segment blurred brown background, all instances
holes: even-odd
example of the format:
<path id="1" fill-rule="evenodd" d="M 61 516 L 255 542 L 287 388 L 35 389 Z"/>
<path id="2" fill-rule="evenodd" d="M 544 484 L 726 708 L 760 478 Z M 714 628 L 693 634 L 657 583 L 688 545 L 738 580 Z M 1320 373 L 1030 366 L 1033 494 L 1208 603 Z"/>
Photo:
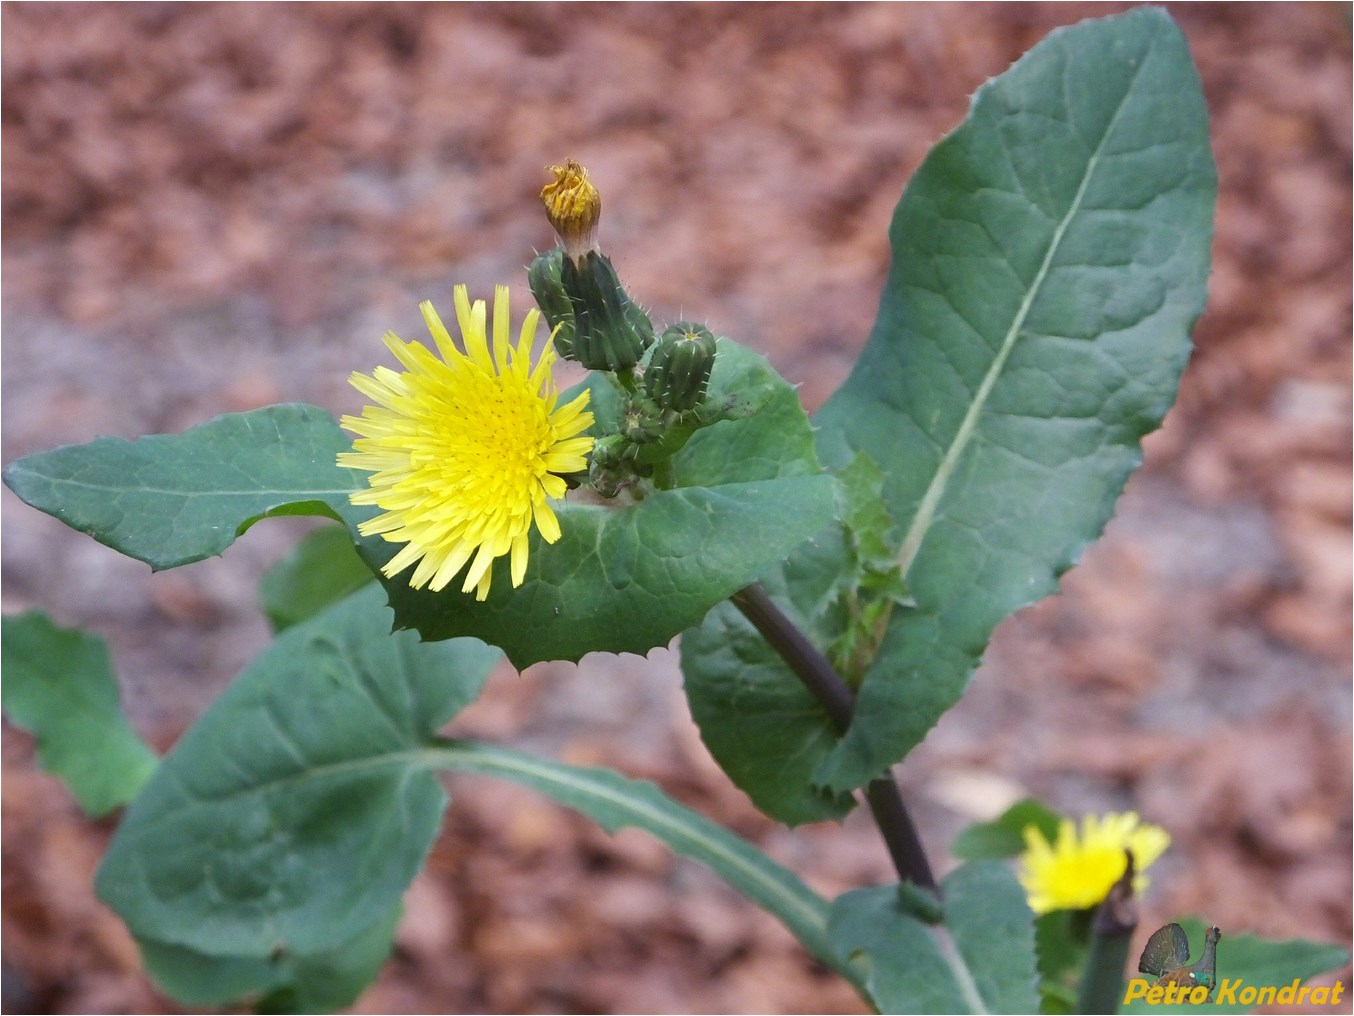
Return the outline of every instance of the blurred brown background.
<path id="1" fill-rule="evenodd" d="M 691 315 L 765 353 L 814 409 L 843 378 L 872 321 L 887 258 L 885 226 L 904 182 L 933 142 L 963 118 L 970 93 L 1056 26 L 1122 9 L 1119 5 L 5 5 L 3 11 L 3 461 L 65 443 L 182 429 L 219 413 L 296 399 L 345 413 L 361 405 L 345 376 L 383 361 L 382 330 L 420 336 L 418 299 L 448 304 L 455 281 L 482 295 L 505 279 L 525 301 L 524 263 L 553 240 L 535 201 L 547 164 L 570 155 L 584 161 L 605 193 L 604 241 L 631 289 L 663 321 Z M 1146 900 L 1142 936 L 1171 916 L 1195 912 L 1225 930 L 1351 943 L 1350 520 L 1351 72 L 1348 4 L 1172 6 L 1202 71 L 1221 181 L 1211 298 L 1181 395 L 1105 537 L 1048 601 L 1003 624 L 970 693 L 899 771 L 939 867 L 955 830 L 1029 792 L 1068 812 L 1136 808 L 1175 836 Z M 632 831 L 615 839 L 524 791 L 457 778 L 444 834 L 410 893 L 396 953 L 359 1012 L 864 1011 L 846 987 L 811 964 L 786 933 L 707 874 Z M 3 610 L 40 609 L 109 638 L 137 727 L 165 749 L 268 638 L 253 601 L 258 576 L 305 528 L 275 521 L 258 527 L 222 558 L 158 576 L 27 508 L 3 491 Z M 503 671 L 454 730 L 644 777 L 759 842 L 826 894 L 889 878 L 888 862 L 865 819 L 786 832 L 760 817 L 709 761 L 688 719 L 672 654 Z M 7 726 L 4 739 L 3 947 L 8 988 L 22 991 L 19 1012 L 177 1011 L 145 982 L 126 931 L 92 896 L 91 875 L 112 824 L 86 822 L 54 780 L 33 770 L 31 740 Z"/>

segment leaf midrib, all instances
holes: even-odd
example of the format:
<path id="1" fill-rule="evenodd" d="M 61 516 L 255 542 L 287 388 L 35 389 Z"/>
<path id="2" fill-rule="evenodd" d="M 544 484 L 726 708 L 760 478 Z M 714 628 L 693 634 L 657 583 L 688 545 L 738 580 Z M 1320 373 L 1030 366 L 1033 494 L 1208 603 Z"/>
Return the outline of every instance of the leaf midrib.
<path id="1" fill-rule="evenodd" d="M 652 833 L 659 827 L 681 835 L 696 843 L 707 856 L 719 856 L 730 868 L 736 868 L 750 881 L 760 885 L 766 894 L 780 898 L 785 908 L 792 909 L 803 926 L 820 929 L 825 935 L 827 902 L 817 899 L 817 906 L 794 893 L 778 880 L 691 825 L 684 824 L 665 812 L 655 809 L 645 800 L 620 794 L 598 782 L 576 778 L 574 773 L 539 763 L 530 757 L 485 745 L 468 745 L 451 742 L 429 753 L 441 756 L 449 767 L 463 771 L 478 771 L 488 775 L 518 773 L 570 788 L 611 804 L 644 820 L 643 824 L 633 820 L 629 823 Z M 804 895 L 815 895 L 805 886 Z"/>
<path id="2" fill-rule="evenodd" d="M 1047 251 L 955 435 L 936 469 L 900 546 L 899 559 L 902 576 L 906 578 L 933 523 L 950 478 L 972 439 L 986 403 L 1002 372 L 1035 299 L 1048 274 L 1067 229 L 1078 212 L 1106 145 L 1134 89 L 1147 55 L 1143 54 L 1135 66 L 1133 76 L 1090 158 L 1069 208 L 1055 230 Z"/>

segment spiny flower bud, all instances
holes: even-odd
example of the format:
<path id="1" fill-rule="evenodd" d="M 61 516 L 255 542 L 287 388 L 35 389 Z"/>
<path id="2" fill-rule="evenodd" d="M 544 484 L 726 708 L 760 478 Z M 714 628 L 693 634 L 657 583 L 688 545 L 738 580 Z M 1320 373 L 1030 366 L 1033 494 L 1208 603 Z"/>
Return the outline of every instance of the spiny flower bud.
<path id="1" fill-rule="evenodd" d="M 549 251 L 537 255 L 528 268 L 528 278 L 531 291 L 549 326 L 554 332 L 554 347 L 561 357 L 568 358 L 572 356 L 575 328 L 573 307 L 562 281 L 562 263 L 566 255 L 562 247 L 557 247 Z"/>
<path id="2" fill-rule="evenodd" d="M 623 411 L 620 420 L 621 434 L 629 441 L 637 445 L 655 442 L 663 436 L 664 430 L 662 418 L 662 409 L 650 400 L 636 395 Z"/>
<path id="3" fill-rule="evenodd" d="M 548 218 L 563 243 L 570 258 L 577 259 L 590 250 L 596 249 L 596 233 L 601 211 L 601 198 L 597 189 L 589 180 L 587 170 L 577 161 L 570 159 L 562 166 L 550 166 L 547 170 L 555 175 L 555 180 L 545 185 L 540 194 Z"/>
<path id="4" fill-rule="evenodd" d="M 571 358 L 591 370 L 621 371 L 633 368 L 653 339 L 653 327 L 647 316 L 629 297 L 623 288 L 609 259 L 595 251 L 588 251 L 581 258 L 563 257 L 561 264 L 561 282 L 572 304 L 574 321 L 574 337 Z"/>
<path id="5" fill-rule="evenodd" d="M 703 401 L 716 356 L 716 340 L 712 333 L 702 325 L 688 322 L 681 322 L 670 326 L 662 333 L 644 375 L 645 388 L 650 397 L 664 409 L 683 412 L 693 409 Z"/>

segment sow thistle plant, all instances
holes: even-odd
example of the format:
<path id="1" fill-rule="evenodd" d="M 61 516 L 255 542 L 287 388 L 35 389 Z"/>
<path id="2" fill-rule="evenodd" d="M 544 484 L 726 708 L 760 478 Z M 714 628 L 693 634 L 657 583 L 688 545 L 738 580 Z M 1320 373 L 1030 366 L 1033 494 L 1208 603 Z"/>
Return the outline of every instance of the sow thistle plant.
<path id="1" fill-rule="evenodd" d="M 264 578 L 263 601 L 277 637 L 163 758 L 157 758 L 124 720 L 103 643 L 33 613 L 4 620 L 5 712 L 37 735 L 38 756 L 95 816 L 128 804 L 96 878 L 96 890 L 136 935 L 148 973 L 182 1004 L 325 1012 L 351 1003 L 389 954 L 404 891 L 424 861 L 447 804 L 439 770 L 490 775 L 530 787 L 612 829 L 634 825 L 709 867 L 784 923 L 812 956 L 850 981 L 878 1012 L 1113 1012 L 1121 1001 L 1144 872 L 1165 851 L 1169 835 L 1129 814 L 1066 820 L 1032 800 L 962 834 L 952 848 L 959 865 L 938 881 L 891 771 L 962 694 L 998 621 L 1046 594 L 1102 529 L 1150 431 L 1172 403 L 1204 296 L 1216 185 L 1203 99 L 1183 37 L 1161 10 L 1147 8 L 1058 31 L 977 93 L 966 121 L 936 145 L 906 189 L 891 225 L 892 258 L 876 324 L 851 375 L 810 422 L 790 386 L 757 354 L 691 320 L 656 327 L 597 243 L 602 197 L 578 163 L 556 166 L 541 196 L 561 243 L 532 261 L 527 278 L 538 308 L 513 310 L 502 285 L 492 296 L 453 289 L 454 331 L 428 302 L 421 306 L 432 344 L 384 336 L 394 362 L 350 378 L 371 405 L 340 423 L 316 406 L 283 405 L 217 418 L 178 435 L 98 440 L 13 461 L 3 478 L 25 502 L 159 570 L 218 555 L 255 522 L 282 514 L 332 519 Z M 766 815 L 792 826 L 870 809 L 899 880 L 825 899 L 750 844 L 643 783 L 438 733 L 477 696 L 502 656 L 518 667 L 600 651 L 644 654 L 679 635 L 686 696 L 707 747 L 726 773 Z M 1208 961 L 1234 977 L 1272 962 L 1268 945 L 1230 932 Z M 1345 961 L 1340 949 L 1288 942 L 1284 978 L 1310 976 Z M 590 372 L 580 385 L 560 393 L 551 372 L 562 356 Z M 1171 962 L 1203 926 L 1189 923 L 1168 941 Z"/>

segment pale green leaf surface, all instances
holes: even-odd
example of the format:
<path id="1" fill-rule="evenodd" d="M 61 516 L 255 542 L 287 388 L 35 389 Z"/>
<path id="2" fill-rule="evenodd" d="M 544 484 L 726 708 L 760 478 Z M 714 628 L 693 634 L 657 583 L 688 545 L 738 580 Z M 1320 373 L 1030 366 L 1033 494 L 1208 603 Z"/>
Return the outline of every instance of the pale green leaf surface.
<path id="1" fill-rule="evenodd" d="M 944 925 L 930 925 L 916 918 L 901 902 L 897 885 L 852 891 L 833 901 L 828 933 L 842 960 L 865 964 L 864 985 L 881 1013 L 971 1013 L 1034 1012 L 1038 1008 L 1032 918 L 1013 876 L 1000 864 L 984 862 L 960 867 L 943 881 Z"/>
<path id="2" fill-rule="evenodd" d="M 323 515 L 338 519 L 346 518 L 348 493 L 364 483 L 364 474 L 337 466 L 336 455 L 351 446 L 328 414 L 312 405 L 288 404 L 219 417 L 177 435 L 154 435 L 131 441 L 110 437 L 25 457 L 4 468 L 4 481 L 22 500 L 122 553 L 159 570 L 188 564 L 220 553 L 253 523 L 269 515 Z"/>
<path id="3" fill-rule="evenodd" d="M 1093 915 L 1092 911 L 1056 910 L 1036 916 L 1034 922 L 1036 957 L 1043 1001 L 1040 1010 L 1046 1012 L 1073 1012 L 1077 1006 L 1081 976 L 1087 962 L 1091 935 L 1090 925 Z"/>
<path id="4" fill-rule="evenodd" d="M 1025 892 L 1007 866 L 996 862 L 972 862 L 959 867 L 943 881 L 945 920 L 959 954 L 970 971 L 978 994 L 989 1012 L 1033 1012 L 1038 1006 L 1037 980 L 1033 916 L 1028 907 Z"/>
<path id="5" fill-rule="evenodd" d="M 476 697 L 498 654 L 473 640 L 421 645 L 413 634 L 390 635 L 390 614 L 381 607 L 382 591 L 374 584 L 308 621 L 288 629 L 233 683 L 166 757 L 119 827 L 96 878 L 97 891 L 139 937 L 213 956 L 261 959 L 281 949 L 300 955 L 323 954 L 353 939 L 390 911 L 420 866 L 439 822 L 446 799 L 422 751 L 444 722 Z"/>
<path id="6" fill-rule="evenodd" d="M 839 740 L 838 730 L 826 711 L 733 605 L 725 602 L 709 613 L 701 627 L 684 633 L 680 648 L 685 692 L 703 741 L 730 779 L 766 814 L 789 825 L 840 818 L 856 804 L 851 793 L 834 793 L 813 785 L 817 770 Z M 840 526 L 822 531 L 785 566 L 764 577 L 763 586 L 796 625 L 819 646 L 827 645 L 835 629 L 817 608 L 830 602 L 837 592 L 836 572 L 850 552 Z"/>
<path id="7" fill-rule="evenodd" d="M 275 564 L 265 574 L 259 586 L 260 604 L 274 631 L 278 632 L 309 618 L 373 580 L 373 574 L 356 552 L 352 535 L 344 528 L 326 526 L 309 534 L 286 556 Z"/>
<path id="8" fill-rule="evenodd" d="M 672 459 L 673 488 L 650 493 L 637 503 L 607 506 L 567 503 L 558 511 L 562 538 L 548 545 L 533 531 L 525 584 L 512 588 L 506 557 L 497 560 L 490 594 L 484 603 L 461 591 L 457 580 L 438 593 L 408 587 L 408 572 L 385 580 L 399 627 L 415 628 L 428 640 L 471 634 L 503 649 L 518 668 L 546 659 L 576 660 L 591 651 L 644 653 L 700 621 L 711 608 L 755 579 L 832 520 L 836 481 L 820 472 L 808 422 L 793 390 L 759 356 L 721 339 L 708 398 L 726 417 L 696 432 Z M 614 418 L 615 398 L 598 382 L 592 383 L 598 430 Z M 374 568 L 392 558 L 399 548 L 376 537 L 362 541 L 363 553 Z"/>
<path id="9" fill-rule="evenodd" d="M 156 767 L 156 755 L 130 726 L 120 709 L 119 691 L 107 648 L 102 639 L 78 630 L 57 628 L 45 615 L 33 611 L 18 617 L 3 617 L 3 679 L 0 683 L 4 712 L 11 722 L 35 734 L 39 765 L 63 780 L 86 813 L 98 817 L 133 799 Z"/>

